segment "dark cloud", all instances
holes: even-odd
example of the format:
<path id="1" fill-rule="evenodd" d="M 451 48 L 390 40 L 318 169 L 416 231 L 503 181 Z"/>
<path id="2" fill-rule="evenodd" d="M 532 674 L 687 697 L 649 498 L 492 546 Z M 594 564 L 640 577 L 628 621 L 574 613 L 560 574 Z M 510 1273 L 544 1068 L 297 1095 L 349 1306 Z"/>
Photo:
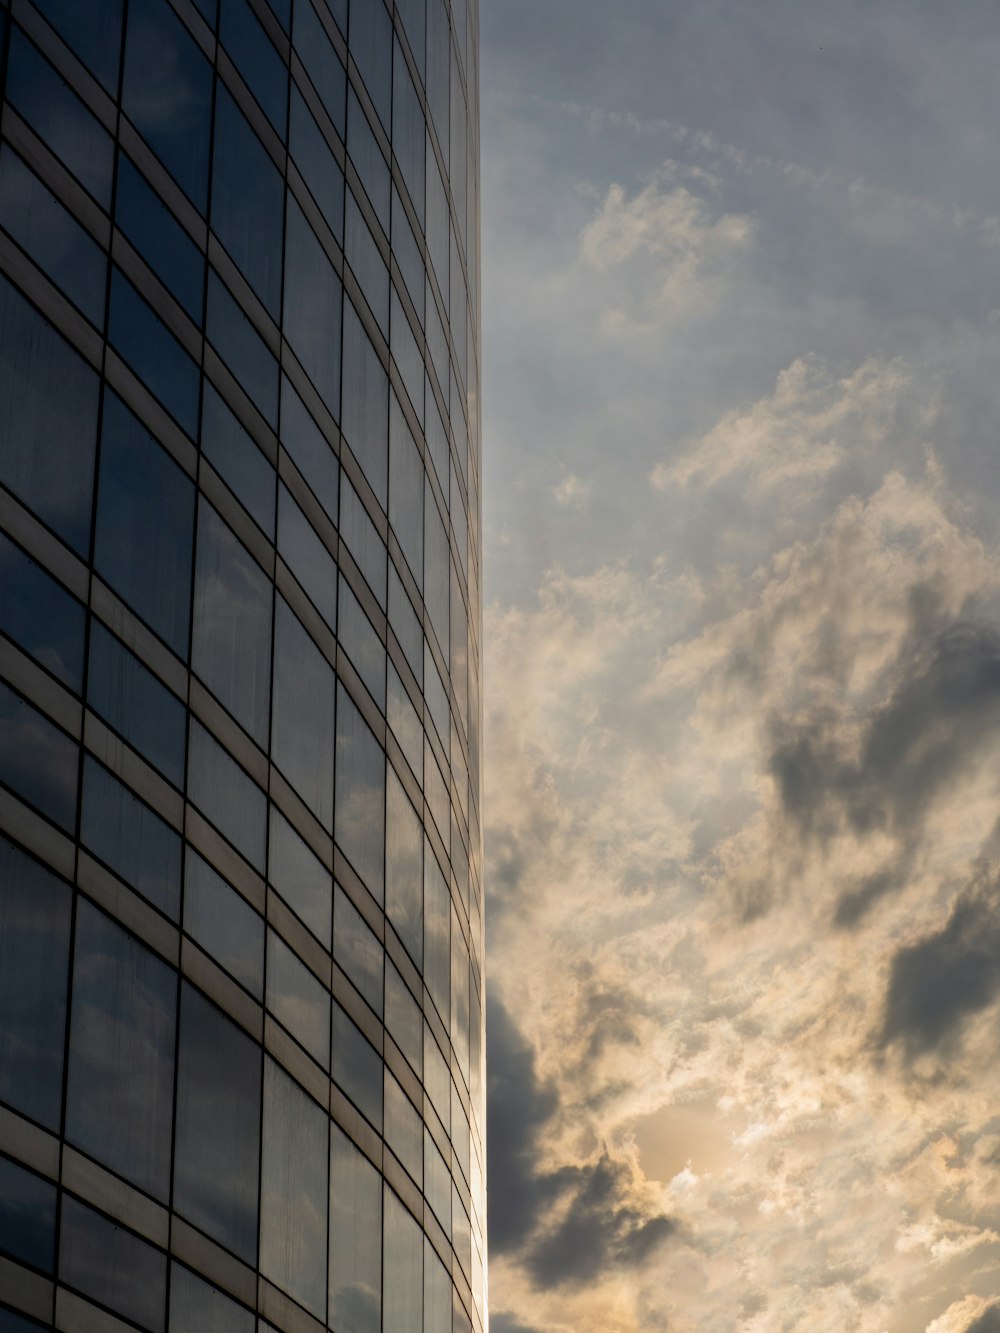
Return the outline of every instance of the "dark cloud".
<path id="1" fill-rule="evenodd" d="M 967 1327 L 965 1333 L 1000 1333 L 1000 1304 L 992 1304 Z"/>
<path id="2" fill-rule="evenodd" d="M 910 1058 L 942 1047 L 956 1035 L 964 1019 L 986 1008 L 1000 993 L 1000 882 L 994 877 L 975 884 L 960 896 L 945 927 L 917 943 L 897 952 L 892 962 L 890 981 L 886 998 L 881 1039 L 882 1046 L 899 1043 Z"/>
<path id="3" fill-rule="evenodd" d="M 544 1287 L 591 1282 L 610 1269 L 640 1265 L 676 1228 L 673 1220 L 664 1215 L 650 1213 L 637 1202 L 632 1169 L 606 1152 L 595 1162 L 549 1170 L 541 1167 L 540 1138 L 559 1107 L 554 1087 L 541 1081 L 536 1073 L 533 1052 L 500 1000 L 491 994 L 487 1008 L 487 1036 L 489 1051 L 488 1157 L 490 1245 L 494 1254 L 518 1253 L 535 1283 Z"/>

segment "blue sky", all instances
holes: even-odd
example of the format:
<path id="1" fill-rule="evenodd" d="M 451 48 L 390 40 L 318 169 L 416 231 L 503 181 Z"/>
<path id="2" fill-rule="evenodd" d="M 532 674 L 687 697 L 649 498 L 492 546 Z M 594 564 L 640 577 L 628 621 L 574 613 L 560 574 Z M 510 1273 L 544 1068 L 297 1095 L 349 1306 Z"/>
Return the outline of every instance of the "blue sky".
<path id="1" fill-rule="evenodd" d="M 483 6 L 484 404 L 491 1134 L 491 1303 L 495 1333 L 669 1329 L 981 1333 L 1000 1324 L 1000 1126 L 992 1076 L 1000 1039 L 1000 793 L 995 758 L 1000 719 L 998 494 L 1000 202 L 995 181 L 1000 23 L 988 4 L 835 3 L 505 2 Z"/>

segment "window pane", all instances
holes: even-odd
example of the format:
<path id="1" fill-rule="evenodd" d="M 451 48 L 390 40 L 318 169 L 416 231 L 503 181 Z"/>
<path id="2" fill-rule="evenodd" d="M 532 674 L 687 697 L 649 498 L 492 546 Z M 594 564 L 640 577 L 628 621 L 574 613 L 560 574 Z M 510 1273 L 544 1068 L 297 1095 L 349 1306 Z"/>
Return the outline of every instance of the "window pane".
<path id="1" fill-rule="evenodd" d="M 335 889 L 334 943 L 333 957 L 376 1013 L 381 1017 L 383 1010 L 383 974 L 384 952 L 382 946 L 339 885 Z"/>
<path id="2" fill-rule="evenodd" d="M 202 451 L 266 535 L 273 540 L 275 524 L 275 472 L 271 464 L 207 378 L 204 383 L 202 411 Z"/>
<path id="3" fill-rule="evenodd" d="M 237 1303 L 183 1266 L 173 1262 L 171 1268 L 169 1333 L 191 1333 L 194 1329 L 201 1333 L 255 1333 L 256 1323 L 253 1313 Z"/>
<path id="4" fill-rule="evenodd" d="M 112 96 L 116 95 L 120 60 L 122 15 L 122 0 L 106 0 L 96 5 L 79 4 L 79 0 L 38 0 L 36 5 L 81 60 L 95 75 Z"/>
<path id="5" fill-rule="evenodd" d="M 451 1082 L 448 1066 L 431 1032 L 430 1026 L 425 1023 L 424 1034 L 424 1080 L 425 1088 L 447 1133 L 451 1123 Z"/>
<path id="6" fill-rule="evenodd" d="M 274 430 L 277 426 L 278 390 L 279 369 L 277 361 L 240 306 L 213 270 L 209 271 L 207 337 L 265 420 Z"/>
<path id="7" fill-rule="evenodd" d="M 203 311 L 204 256 L 144 178 L 124 154 L 120 154 L 114 218 L 118 226 L 165 285 L 196 323 L 201 324 Z"/>
<path id="8" fill-rule="evenodd" d="M 258 1000 L 263 997 L 264 921 L 246 901 L 219 876 L 189 845 L 185 857 L 184 929 L 200 946 L 243 985 Z"/>
<path id="9" fill-rule="evenodd" d="M 328 991 L 275 932 L 268 930 L 266 1006 L 324 1069 L 329 1067 L 330 1033 L 330 997 Z"/>
<path id="10" fill-rule="evenodd" d="M 330 1158 L 330 1322 L 332 1327 L 359 1333 L 381 1333 L 381 1180 L 373 1167 L 337 1127 L 331 1123 Z"/>
<path id="11" fill-rule="evenodd" d="M 287 379 L 283 379 L 281 395 L 281 442 L 326 513 L 336 525 L 338 518 L 339 486 L 339 463 L 329 444 Z"/>
<path id="12" fill-rule="evenodd" d="M 381 711 L 385 710 L 386 652 L 383 644 L 346 580 L 341 575 L 340 610 L 338 625 L 338 639 L 369 693 Z"/>
<path id="13" fill-rule="evenodd" d="M 459 1065 L 467 1084 L 469 1079 L 470 964 L 468 947 L 460 927 L 457 912 L 452 904 L 451 947 L 452 951 L 451 974 L 451 1014 L 450 1031 L 452 1043 L 459 1061 Z"/>
<path id="14" fill-rule="evenodd" d="M 0 629 L 74 692 L 79 693 L 82 687 L 84 633 L 86 614 L 84 607 L 39 565 L 4 535 L 0 533 Z"/>
<path id="15" fill-rule="evenodd" d="M 332 914 L 332 876 L 276 808 L 272 804 L 270 818 L 269 861 L 269 878 L 271 883 L 327 949 L 330 945 Z"/>
<path id="16" fill-rule="evenodd" d="M 447 1236 L 451 1236 L 451 1205 L 452 1183 L 451 1175 L 447 1165 L 439 1152 L 429 1131 L 424 1130 L 424 1193 Z"/>
<path id="17" fill-rule="evenodd" d="M 261 1209 L 261 1271 L 273 1282 L 323 1320 L 326 1308 L 328 1118 L 324 1112 L 270 1059 L 266 1059 L 264 1083 L 264 1140 Z"/>
<path id="18" fill-rule="evenodd" d="M 422 221 L 424 216 L 424 165 L 425 135 L 424 116 L 405 61 L 397 45 L 393 74 L 393 93 L 392 144 L 394 153 L 400 165 L 405 183 L 416 210 L 418 219 Z"/>
<path id="19" fill-rule="evenodd" d="M 350 189 L 347 194 L 345 225 L 345 257 L 359 283 L 367 303 L 384 337 L 388 339 L 389 325 L 389 271 Z"/>
<path id="20" fill-rule="evenodd" d="M 212 170 L 212 227 L 269 312 L 277 319 L 280 299 L 283 198 L 284 184 L 268 153 L 226 89 L 220 84 L 217 97 L 214 156 Z M 254 23 L 276 60 L 276 54 L 243 0 L 237 0 L 248 21 Z M 223 0 L 224 32 L 227 14 L 233 10 L 233 0 Z"/>
<path id="21" fill-rule="evenodd" d="M 270 580 L 210 505 L 202 500 L 199 513 L 192 664 L 196 672 L 259 745 L 266 743 L 271 672 L 270 667 L 272 587 Z"/>
<path id="22" fill-rule="evenodd" d="M 295 48 L 337 132 L 344 138 L 346 73 L 316 13 L 310 0 L 298 0 L 295 9 L 294 42 Z"/>
<path id="23" fill-rule="evenodd" d="M 272 725 L 272 751 L 274 760 L 326 829 L 331 830 L 333 814 L 334 696 L 335 677 L 331 667 L 283 600 L 277 600 L 275 646 L 275 678 Z"/>
<path id="24" fill-rule="evenodd" d="M 334 417 L 339 417 L 340 369 L 340 331 L 342 290 L 340 280 L 297 204 L 289 193 L 286 241 L 286 263 L 284 293 L 284 332 L 293 350 Z"/>
<path id="25" fill-rule="evenodd" d="M 78 753 L 77 744 L 4 683 L 0 681 L 0 779 L 25 800 L 67 831 L 72 832 L 75 827 Z"/>
<path id="26" fill-rule="evenodd" d="M 425 378 L 423 357 L 406 314 L 394 288 L 391 299 L 391 328 L 390 345 L 393 359 L 397 366 L 411 404 L 420 423 L 424 421 L 424 400 L 423 395 Z"/>
<path id="27" fill-rule="evenodd" d="M 410 432 L 406 419 L 393 392 L 390 397 L 389 502 L 389 515 L 390 521 L 418 587 L 423 585 L 423 511 L 424 473 L 423 460 Z"/>
<path id="28" fill-rule="evenodd" d="M 377 113 L 387 130 L 390 123 L 392 35 L 391 19 L 381 0 L 352 0 L 350 11 L 349 47 Z"/>
<path id="29" fill-rule="evenodd" d="M 115 395 L 106 393 L 102 436 L 95 557 L 96 570 L 181 657 L 187 657 L 194 508 L 194 489 L 189 479 Z"/>
<path id="30" fill-rule="evenodd" d="M 422 625 L 397 572 L 394 563 L 389 563 L 388 604 L 388 619 L 418 685 L 423 683 L 423 671 L 424 639 Z M 418 736 L 414 754 L 420 756 L 420 745 Z M 420 767 L 418 758 L 416 768 Z"/>
<path id="31" fill-rule="evenodd" d="M 291 99 L 290 152 L 305 182 L 338 243 L 343 244 L 344 175 L 320 129 L 297 88 L 293 85 Z"/>
<path id="32" fill-rule="evenodd" d="M 287 69 L 246 0 L 222 0 L 220 20 L 220 36 L 235 64 L 281 139 L 285 139 L 288 76 Z"/>
<path id="33" fill-rule="evenodd" d="M 385 1081 L 384 1098 L 385 1140 L 397 1158 L 418 1185 L 422 1184 L 423 1146 L 423 1131 L 422 1120 L 394 1077 L 386 1067 L 384 1074 Z"/>
<path id="34" fill-rule="evenodd" d="M 341 535 L 366 581 L 374 594 L 379 605 L 384 609 L 386 596 L 386 574 L 387 562 L 386 547 L 351 483 L 344 477 L 341 488 L 341 516 L 340 527 Z"/>
<path id="35" fill-rule="evenodd" d="M 52 1272 L 54 1257 L 56 1186 L 4 1157 L 0 1157 L 0 1250 L 23 1262 L 48 1273 Z"/>
<path id="36" fill-rule="evenodd" d="M 389 168 L 363 110 L 352 89 L 348 92 L 348 123 L 347 148 L 369 199 L 385 234 L 389 234 L 390 176 Z"/>
<path id="37" fill-rule="evenodd" d="M 425 571 L 423 588 L 425 604 L 438 641 L 446 660 L 449 644 L 450 562 L 447 532 L 428 481 L 425 491 Z"/>
<path id="38" fill-rule="evenodd" d="M 425 1240 L 424 1249 L 424 1333 L 452 1333 L 452 1282 L 449 1274 L 438 1258 L 430 1242 Z"/>
<path id="39" fill-rule="evenodd" d="M 334 1001 L 332 1019 L 332 1072 L 334 1080 L 375 1127 L 382 1130 L 383 1066 L 381 1058 L 340 1006 Z"/>
<path id="40" fill-rule="evenodd" d="M 178 1073 L 176 1157 L 174 1175 L 174 1207 L 207 1233 L 253 1265 L 256 1259 L 262 1056 L 260 1047 L 187 983 L 182 986 Z"/>
<path id="41" fill-rule="evenodd" d="M 384 1247 L 385 1257 L 383 1275 L 383 1333 L 422 1333 L 422 1289 L 423 1241 L 421 1229 L 387 1185 L 384 1191 Z"/>
<path id="42" fill-rule="evenodd" d="M 278 525 L 278 551 L 300 585 L 331 628 L 337 624 L 337 567 L 334 559 L 284 485 L 279 485 Z"/>
<path id="43" fill-rule="evenodd" d="M 422 1070 L 422 1015 L 419 1007 L 391 961 L 386 957 L 385 968 L 385 1026 L 419 1078 Z"/>
<path id="44" fill-rule="evenodd" d="M 88 681 L 88 704 L 177 787 L 183 786 L 185 750 L 186 710 L 182 702 L 173 694 L 99 622 L 95 621 L 91 630 Z"/>
<path id="45" fill-rule="evenodd" d="M 209 155 L 212 79 L 212 69 L 192 37 L 165 0 L 130 0 L 126 40 L 123 103 L 126 113 L 201 212 L 205 213 Z"/>
<path id="46" fill-rule="evenodd" d="M 262 875 L 265 867 L 266 825 L 266 796 L 245 771 L 211 735 L 205 728 L 192 719 L 188 773 L 188 797 Z"/>
<path id="47" fill-rule="evenodd" d="M 166 1282 L 166 1255 L 127 1230 L 68 1195 L 64 1195 L 61 1214 L 59 1275 L 61 1281 L 81 1291 L 152 1333 L 161 1333 L 165 1326 Z"/>
<path id="48" fill-rule="evenodd" d="M 85 900 L 80 900 L 77 911 L 72 1013 L 67 1094 L 66 1138 L 129 1180 L 161 1199 L 168 1195 L 174 1063 L 176 973 Z"/>
<path id="49" fill-rule="evenodd" d="M 345 689 L 338 686 L 337 765 L 335 839 L 378 902 L 384 899 L 385 770 L 384 752 Z"/>
<path id="50" fill-rule="evenodd" d="M 60 1117 L 72 891 L 70 887 L 4 838 L 0 837 L 0 1099 L 51 1129 L 58 1129 Z"/>
<path id="51" fill-rule="evenodd" d="M 380 360 L 352 304 L 348 301 L 344 308 L 343 433 L 383 509 L 387 503 L 388 434 L 388 378 Z"/>
<path id="52" fill-rule="evenodd" d="M 12 285 L 0 277 L 0 419 L 3 423 L 3 447 L 0 451 L 0 479 L 78 553 L 86 556 L 89 549 L 98 399 L 98 377 Z"/>
<path id="53" fill-rule="evenodd" d="M 394 185 L 392 195 L 392 223 L 391 246 L 422 328 L 425 321 L 424 308 L 426 281 L 423 257 L 400 198 Z M 421 122 L 420 144 L 422 150 L 424 139 Z"/>
<path id="54" fill-rule="evenodd" d="M 106 256 L 93 239 L 12 150 L 5 145 L 0 152 L 0 221 L 18 243 L 96 326 L 103 324 L 106 272 Z"/>
<path id="55" fill-rule="evenodd" d="M 431 848 L 426 845 L 424 861 L 424 902 L 425 908 L 424 951 L 425 963 L 424 972 L 425 982 L 439 1013 L 446 1024 L 450 1013 L 450 941 L 451 899 L 447 884 Z"/>
<path id="56" fill-rule="evenodd" d="M 387 774 L 386 849 L 386 912 L 402 942 L 419 969 L 423 959 L 423 833 L 420 820 L 394 771 L 389 766 Z"/>
<path id="57" fill-rule="evenodd" d="M 180 899 L 181 845 L 180 836 L 88 754 L 85 759 L 81 827 L 81 839 L 85 846 L 144 897 L 175 921 L 179 919 Z"/>

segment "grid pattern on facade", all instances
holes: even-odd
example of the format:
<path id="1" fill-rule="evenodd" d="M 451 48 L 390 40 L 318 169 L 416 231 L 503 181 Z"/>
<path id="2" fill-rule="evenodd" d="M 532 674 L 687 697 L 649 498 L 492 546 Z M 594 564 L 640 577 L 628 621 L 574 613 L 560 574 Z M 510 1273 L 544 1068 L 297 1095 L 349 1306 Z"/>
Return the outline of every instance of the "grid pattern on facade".
<path id="1" fill-rule="evenodd" d="M 456 1333 L 485 1325 L 484 1117 L 480 745 L 478 11 L 470 0 L 12 0 L 2 4 L 0 195 L 0 1333 L 36 1328 L 241 1333 L 257 1330 Z"/>

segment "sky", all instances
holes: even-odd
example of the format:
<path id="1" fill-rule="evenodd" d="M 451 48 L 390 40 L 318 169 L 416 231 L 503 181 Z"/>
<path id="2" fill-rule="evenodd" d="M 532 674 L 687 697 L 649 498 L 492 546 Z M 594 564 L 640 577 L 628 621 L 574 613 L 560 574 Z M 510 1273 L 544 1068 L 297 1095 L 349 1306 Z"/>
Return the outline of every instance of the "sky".
<path id="1" fill-rule="evenodd" d="M 483 0 L 482 43 L 485 642 L 490 1293 L 492 1333 L 792 1333 L 998 1333 L 1000 1326 L 1000 449 L 999 16 L 982 0 Z"/>

